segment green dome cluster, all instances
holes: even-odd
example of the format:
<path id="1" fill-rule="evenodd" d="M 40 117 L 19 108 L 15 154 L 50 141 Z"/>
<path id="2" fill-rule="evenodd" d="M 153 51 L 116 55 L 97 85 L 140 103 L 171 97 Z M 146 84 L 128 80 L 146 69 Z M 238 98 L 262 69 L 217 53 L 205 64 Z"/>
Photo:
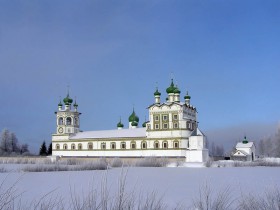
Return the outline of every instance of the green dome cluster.
<path id="1" fill-rule="evenodd" d="M 63 101 L 65 104 L 66 105 L 71 105 L 73 101 L 74 100 L 70 98 L 69 93 L 68 93 L 66 97 L 66 98 L 63 99 Z"/>

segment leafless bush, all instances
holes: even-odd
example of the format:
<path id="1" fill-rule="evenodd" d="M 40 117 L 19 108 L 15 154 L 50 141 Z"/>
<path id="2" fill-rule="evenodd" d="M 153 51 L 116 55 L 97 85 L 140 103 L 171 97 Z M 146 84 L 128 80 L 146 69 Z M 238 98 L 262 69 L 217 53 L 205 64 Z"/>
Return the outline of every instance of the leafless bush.
<path id="1" fill-rule="evenodd" d="M 265 195 L 258 195 L 258 196 L 250 194 L 246 195 L 242 195 L 239 201 L 238 209 L 251 210 L 257 210 L 255 209 L 262 210 L 280 210 L 280 192 L 278 188 L 272 188 L 274 189 L 266 190 L 267 191 L 263 194 Z"/>
<path id="2" fill-rule="evenodd" d="M 168 159 L 164 158 L 150 157 L 145 157 L 147 158 L 143 158 L 138 160 L 134 163 L 135 166 L 140 167 L 165 167 L 168 163 Z"/>
<path id="3" fill-rule="evenodd" d="M 61 171 L 75 171 L 94 170 L 105 170 L 109 167 L 108 166 L 107 162 L 102 159 L 99 160 L 76 165 L 65 165 L 60 163 L 50 164 L 38 164 L 27 166 L 22 169 L 22 171 L 27 172 L 42 172 Z"/>
<path id="4" fill-rule="evenodd" d="M 210 187 L 207 182 L 203 187 L 200 187 L 199 192 L 199 197 L 194 200 L 193 203 L 193 208 L 191 209 L 202 210 L 227 210 L 232 209 L 233 205 L 233 201 L 230 194 L 230 190 L 228 187 L 221 191 L 216 193 Z"/>
<path id="5" fill-rule="evenodd" d="M 213 160 L 210 156 L 207 161 L 204 163 L 205 167 L 212 167 L 213 164 Z"/>
<path id="6" fill-rule="evenodd" d="M 0 209 L 13 209 L 15 200 L 20 196 L 20 193 L 17 193 L 16 186 L 16 185 L 20 179 L 20 178 L 17 180 L 10 186 L 6 188 L 5 189 L 4 184 L 5 182 L 7 177 L 1 182 L 0 187 Z"/>
<path id="7" fill-rule="evenodd" d="M 123 161 L 119 158 L 114 158 L 111 162 L 110 166 L 115 168 L 116 167 L 122 167 L 123 165 Z"/>

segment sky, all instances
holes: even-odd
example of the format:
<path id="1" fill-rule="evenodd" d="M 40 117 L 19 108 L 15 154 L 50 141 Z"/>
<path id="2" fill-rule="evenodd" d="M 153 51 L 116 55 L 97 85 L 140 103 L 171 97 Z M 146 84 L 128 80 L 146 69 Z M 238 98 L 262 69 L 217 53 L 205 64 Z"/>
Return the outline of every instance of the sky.
<path id="1" fill-rule="evenodd" d="M 28 0 L 0 0 L 0 7 L 0 129 L 7 128 L 11 131 L 15 132 L 20 142 L 28 143 L 33 151 L 37 151 L 44 140 L 50 143 L 52 134 L 56 129 L 55 113 L 60 98 L 66 97 L 68 85 L 70 96 L 77 99 L 81 116 L 81 129 L 85 131 L 115 129 L 120 117 L 127 128 L 128 118 L 134 108 L 142 123 L 148 115 L 147 107 L 154 102 L 153 94 L 157 85 L 162 95 L 162 101 L 166 96 L 166 91 L 172 77 L 182 93 L 181 100 L 187 90 L 191 96 L 191 103 L 197 108 L 199 125 L 210 141 L 220 143 L 240 140 L 246 134 L 249 139 L 256 140 L 275 133 L 280 117 L 279 81 L 280 77 L 280 2 L 276 0 L 179 0 L 175 1 L 163 0 L 108 1 L 94 0 L 77 1 L 73 0 L 48 1 Z"/>

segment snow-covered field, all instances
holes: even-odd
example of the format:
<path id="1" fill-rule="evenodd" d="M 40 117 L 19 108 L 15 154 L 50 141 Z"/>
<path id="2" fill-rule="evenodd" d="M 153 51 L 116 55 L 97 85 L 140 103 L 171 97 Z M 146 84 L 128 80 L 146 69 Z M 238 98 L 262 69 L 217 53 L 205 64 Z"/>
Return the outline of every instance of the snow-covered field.
<path id="1" fill-rule="evenodd" d="M 27 172 L 25 173 L 14 170 L 14 172 L 0 173 L 0 181 L 5 183 L 1 188 L 2 191 L 16 183 L 16 193 L 20 194 L 21 202 L 28 203 L 38 201 L 43 198 L 47 200 L 49 199 L 60 198 L 65 203 L 70 202 L 73 197 L 84 197 L 94 189 L 100 195 L 101 187 L 105 182 L 110 195 L 117 194 L 120 177 L 125 178 L 125 191 L 130 195 L 134 194 L 138 196 L 140 191 L 145 196 L 154 191 L 158 197 L 163 197 L 163 201 L 168 205 L 168 209 L 174 207 L 179 203 L 183 204 L 186 210 L 199 195 L 199 189 L 207 184 L 215 193 L 230 187 L 228 192 L 233 199 L 249 193 L 256 195 L 260 195 L 267 189 L 271 189 L 275 187 L 280 187 L 280 167 L 245 167 L 217 168 L 164 167 L 160 168 L 144 167 L 128 167 L 126 168 L 116 168 L 100 171 L 76 171 L 54 172 Z M 20 165 L 12 165 L 4 164 L 0 167 L 11 169 L 16 169 Z"/>

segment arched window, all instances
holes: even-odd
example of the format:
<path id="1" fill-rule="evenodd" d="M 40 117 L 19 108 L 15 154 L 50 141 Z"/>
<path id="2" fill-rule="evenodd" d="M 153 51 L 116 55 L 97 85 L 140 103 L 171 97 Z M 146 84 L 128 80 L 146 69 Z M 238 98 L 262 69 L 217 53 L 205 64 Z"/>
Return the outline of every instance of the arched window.
<path id="1" fill-rule="evenodd" d="M 59 117 L 58 121 L 58 125 L 63 125 L 63 118 L 61 117 Z"/>
<path id="2" fill-rule="evenodd" d="M 154 142 L 154 147 L 155 149 L 159 149 L 159 142 L 157 141 Z"/>
<path id="3" fill-rule="evenodd" d="M 113 142 L 111 144 L 111 149 L 116 149 L 116 144 L 117 143 Z"/>
<path id="4" fill-rule="evenodd" d="M 178 149 L 179 147 L 179 143 L 176 139 L 173 143 L 173 148 Z"/>
<path id="5" fill-rule="evenodd" d="M 60 150 L 60 145 L 58 144 L 56 144 L 56 150 Z"/>
<path id="6" fill-rule="evenodd" d="M 93 143 L 91 142 L 89 143 L 88 144 L 88 149 L 91 150 L 93 149 Z"/>
<path id="7" fill-rule="evenodd" d="M 121 142 L 121 149 L 126 149 L 126 143 L 125 142 Z"/>
<path id="8" fill-rule="evenodd" d="M 72 120 L 71 117 L 67 117 L 66 120 L 66 125 L 71 125 L 72 124 Z"/>
<path id="9" fill-rule="evenodd" d="M 165 141 L 162 143 L 162 148 L 167 149 L 168 147 L 168 143 L 169 142 Z"/>
<path id="10" fill-rule="evenodd" d="M 143 149 L 147 149 L 147 142 L 146 141 L 142 141 L 141 144 L 141 148 Z"/>
<path id="11" fill-rule="evenodd" d="M 106 143 L 102 142 L 104 143 L 101 143 L 101 149 L 104 150 L 106 149 Z"/>
<path id="12" fill-rule="evenodd" d="M 131 150 L 132 149 L 136 149 L 136 142 L 134 141 L 132 141 L 130 145 Z"/>
<path id="13" fill-rule="evenodd" d="M 64 150 L 67 150 L 68 148 L 67 144 L 64 144 L 63 147 Z"/>
<path id="14" fill-rule="evenodd" d="M 75 144 L 73 144 L 75 143 L 71 144 L 71 150 L 75 150 Z"/>
<path id="15" fill-rule="evenodd" d="M 80 142 L 78 145 L 78 150 L 82 150 L 82 144 Z"/>

